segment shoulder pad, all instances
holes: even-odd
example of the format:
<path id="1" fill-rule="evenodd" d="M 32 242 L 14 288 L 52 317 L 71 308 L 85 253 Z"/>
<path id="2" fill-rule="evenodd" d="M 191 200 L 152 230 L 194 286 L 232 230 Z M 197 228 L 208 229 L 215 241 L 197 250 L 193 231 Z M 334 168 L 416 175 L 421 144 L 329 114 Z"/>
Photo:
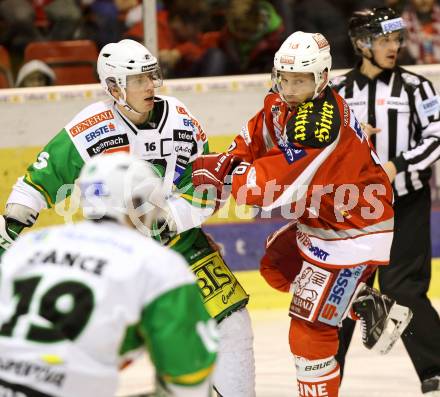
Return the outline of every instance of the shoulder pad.
<path id="1" fill-rule="evenodd" d="M 185 115 L 189 117 L 192 117 L 191 113 L 185 104 L 179 100 L 175 97 L 170 96 L 166 96 L 160 95 L 162 96 L 156 96 L 157 100 L 159 101 L 167 102 L 169 106 L 170 112 L 173 113 L 177 112 L 180 115 Z"/>
<path id="2" fill-rule="evenodd" d="M 104 122 L 108 122 L 115 118 L 114 110 L 113 110 L 111 105 L 110 105 L 105 102 L 98 102 L 88 106 L 79 113 L 67 124 L 65 128 L 66 130 L 72 138 L 97 125 Z"/>
<path id="3" fill-rule="evenodd" d="M 402 78 L 406 84 L 416 87 L 420 85 L 421 83 L 421 81 L 419 77 L 413 74 L 406 72 L 405 72 L 401 74 Z"/>
<path id="4" fill-rule="evenodd" d="M 283 102 L 279 94 L 275 92 L 268 92 L 265 97 L 264 100 L 264 105 L 267 106 L 267 105 L 272 106 L 273 104 L 278 105 Z"/>
<path id="5" fill-rule="evenodd" d="M 325 96 L 299 105 L 296 112 L 289 120 L 286 127 L 286 133 L 291 143 L 298 143 L 304 146 L 315 147 L 325 147 L 332 143 L 338 135 L 341 123 L 338 105 L 335 98 L 330 89 L 328 89 Z"/>

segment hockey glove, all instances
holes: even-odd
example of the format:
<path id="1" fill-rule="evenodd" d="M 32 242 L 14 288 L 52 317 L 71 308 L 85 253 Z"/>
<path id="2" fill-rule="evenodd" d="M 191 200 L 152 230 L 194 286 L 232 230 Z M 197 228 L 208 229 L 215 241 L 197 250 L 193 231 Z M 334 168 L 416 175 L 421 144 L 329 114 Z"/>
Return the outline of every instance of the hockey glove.
<path id="1" fill-rule="evenodd" d="M 8 204 L 5 215 L 0 215 L 0 257 L 8 249 L 24 228 L 32 226 L 35 222 L 38 216 L 37 212 L 25 206 L 18 204 Z"/>
<path id="2" fill-rule="evenodd" d="M 13 242 L 18 236 L 20 232 L 24 229 L 25 225 L 15 220 L 8 218 L 4 216 L 0 215 L 0 256 L 11 246 Z"/>
<path id="3" fill-rule="evenodd" d="M 177 234 L 177 227 L 173 219 L 169 215 L 167 218 L 161 217 L 154 221 L 152 227 L 152 237 L 163 245 L 167 245 Z"/>
<path id="4" fill-rule="evenodd" d="M 230 177 L 233 171 L 242 161 L 239 157 L 228 153 L 221 153 L 219 154 L 212 154 L 200 156 L 192 164 L 193 171 L 192 174 L 192 180 L 195 187 L 203 185 L 213 185 L 219 193 L 221 192 L 224 184 L 231 184 Z"/>

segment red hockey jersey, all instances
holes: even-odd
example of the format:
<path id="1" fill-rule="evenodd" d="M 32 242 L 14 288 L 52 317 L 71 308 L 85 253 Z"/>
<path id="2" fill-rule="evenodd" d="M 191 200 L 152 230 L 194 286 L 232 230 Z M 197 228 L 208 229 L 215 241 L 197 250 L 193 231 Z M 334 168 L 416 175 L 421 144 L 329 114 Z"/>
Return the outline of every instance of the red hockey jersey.
<path id="1" fill-rule="evenodd" d="M 361 264 L 383 265 L 388 264 L 393 231 L 392 187 L 367 136 L 344 100 L 328 86 L 317 99 L 301 104 L 293 113 L 277 93 L 269 93 L 264 100 L 264 108 L 248 121 L 228 150 L 245 160 L 233 172 L 232 193 L 238 203 L 258 206 L 267 211 L 280 207 L 285 218 L 298 220 L 297 244 L 303 257 L 308 261 L 324 267 L 349 267 Z"/>

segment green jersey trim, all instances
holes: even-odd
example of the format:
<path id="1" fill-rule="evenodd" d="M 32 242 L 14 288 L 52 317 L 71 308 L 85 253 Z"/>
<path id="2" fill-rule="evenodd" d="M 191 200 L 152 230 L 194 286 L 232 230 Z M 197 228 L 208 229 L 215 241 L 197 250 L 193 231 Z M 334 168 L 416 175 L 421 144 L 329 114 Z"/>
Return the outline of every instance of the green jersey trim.
<path id="1" fill-rule="evenodd" d="M 120 349 L 120 354 L 137 349 L 139 345 L 139 341 L 142 340 L 147 349 L 160 377 L 168 382 L 177 384 L 188 385 L 200 383 L 211 373 L 216 354 L 208 351 L 197 332 L 197 324 L 201 322 L 207 322 L 210 317 L 203 305 L 198 288 L 195 284 L 187 284 L 167 292 L 148 304 L 144 309 L 139 323 L 127 328 L 125 338 Z"/>

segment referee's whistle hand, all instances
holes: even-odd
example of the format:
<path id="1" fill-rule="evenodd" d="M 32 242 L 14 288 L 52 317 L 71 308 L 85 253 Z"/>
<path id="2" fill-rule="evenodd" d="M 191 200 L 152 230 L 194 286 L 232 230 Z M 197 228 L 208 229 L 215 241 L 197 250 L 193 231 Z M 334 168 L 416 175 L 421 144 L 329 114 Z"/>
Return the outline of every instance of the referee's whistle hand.
<path id="1" fill-rule="evenodd" d="M 393 182 L 396 176 L 397 172 L 397 170 L 395 164 L 391 161 L 387 161 L 384 165 L 383 163 L 383 167 L 391 183 Z"/>
<path id="2" fill-rule="evenodd" d="M 361 127 L 366 134 L 369 138 L 374 134 L 378 133 L 382 130 L 379 128 L 373 127 L 371 124 L 367 123 L 361 123 Z"/>

